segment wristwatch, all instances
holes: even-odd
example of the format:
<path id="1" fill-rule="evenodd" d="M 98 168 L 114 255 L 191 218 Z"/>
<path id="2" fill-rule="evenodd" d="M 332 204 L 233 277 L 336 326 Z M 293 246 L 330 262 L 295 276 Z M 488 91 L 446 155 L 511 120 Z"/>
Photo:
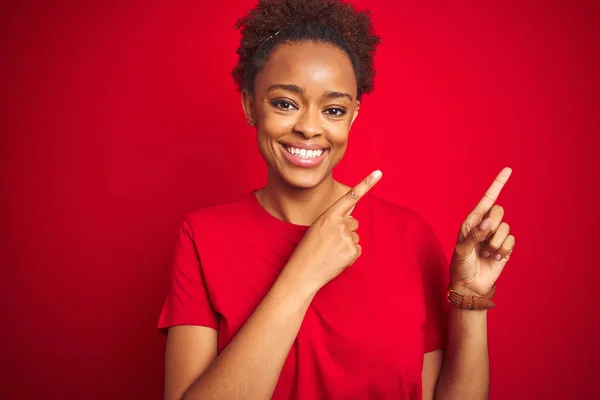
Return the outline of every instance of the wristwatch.
<path id="1" fill-rule="evenodd" d="M 448 291 L 447 296 L 450 303 L 455 306 L 460 308 L 472 310 L 485 310 L 490 309 L 495 307 L 495 304 L 491 301 L 494 297 L 496 287 L 497 286 L 493 285 L 492 289 L 486 294 L 482 296 L 476 296 L 464 294 L 454 290 L 448 287 Z"/>

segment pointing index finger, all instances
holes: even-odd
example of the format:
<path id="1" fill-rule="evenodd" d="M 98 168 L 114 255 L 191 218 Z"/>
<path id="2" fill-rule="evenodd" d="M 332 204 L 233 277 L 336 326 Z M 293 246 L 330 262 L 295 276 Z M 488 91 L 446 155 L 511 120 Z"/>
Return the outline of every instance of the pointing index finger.
<path id="1" fill-rule="evenodd" d="M 354 207 L 361 198 L 378 182 L 382 175 L 380 169 L 373 172 L 357 185 L 351 189 L 331 206 L 327 209 L 326 213 L 343 216 L 348 216 Z"/>
<path id="2" fill-rule="evenodd" d="M 512 172 L 512 168 L 506 167 L 502 169 L 502 170 L 495 179 L 482 198 L 473 210 L 472 214 L 480 215 L 484 215 L 488 211 L 489 211 L 496 201 L 501 191 L 508 180 Z"/>

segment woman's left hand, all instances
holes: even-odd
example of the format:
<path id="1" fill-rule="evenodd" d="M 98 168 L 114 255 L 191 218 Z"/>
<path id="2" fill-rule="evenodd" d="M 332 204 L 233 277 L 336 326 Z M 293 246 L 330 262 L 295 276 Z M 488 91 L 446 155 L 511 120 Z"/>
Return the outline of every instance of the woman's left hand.
<path id="1" fill-rule="evenodd" d="M 501 171 L 476 207 L 467 217 L 463 223 L 459 232 L 455 249 L 450 265 L 450 288 L 465 294 L 484 295 L 490 291 L 509 259 L 515 245 L 515 239 L 513 235 L 509 235 L 509 225 L 502 221 L 505 212 L 501 206 L 494 204 L 512 172 L 510 168 L 506 167 Z"/>

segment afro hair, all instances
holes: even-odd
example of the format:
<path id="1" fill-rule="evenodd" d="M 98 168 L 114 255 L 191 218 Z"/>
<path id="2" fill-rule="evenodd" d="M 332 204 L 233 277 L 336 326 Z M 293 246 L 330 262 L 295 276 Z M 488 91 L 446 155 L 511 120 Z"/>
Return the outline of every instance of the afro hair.
<path id="1" fill-rule="evenodd" d="M 373 62 L 376 47 L 380 42 L 380 37 L 374 33 L 369 11 L 358 11 L 351 4 L 338 0 L 259 0 L 256 6 L 236 22 L 236 29 L 241 29 L 242 38 L 237 52 L 240 60 L 231 72 L 238 90 L 253 91 L 256 74 L 263 68 L 275 46 L 281 43 L 308 40 L 331 44 L 345 51 L 350 58 L 356 77 L 358 98 L 372 91 L 375 72 Z"/>

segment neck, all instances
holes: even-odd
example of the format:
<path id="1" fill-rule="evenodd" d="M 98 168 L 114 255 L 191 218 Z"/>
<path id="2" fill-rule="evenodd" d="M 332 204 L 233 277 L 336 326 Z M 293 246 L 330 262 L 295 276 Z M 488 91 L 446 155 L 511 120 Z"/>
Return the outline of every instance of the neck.
<path id="1" fill-rule="evenodd" d="M 263 188 L 256 191 L 256 196 L 259 202 L 269 213 L 282 220 L 293 224 L 309 226 L 328 208 L 344 194 L 350 188 L 334 180 L 331 173 L 316 186 L 309 188 L 300 188 L 291 186 L 270 174 L 267 183 Z"/>

